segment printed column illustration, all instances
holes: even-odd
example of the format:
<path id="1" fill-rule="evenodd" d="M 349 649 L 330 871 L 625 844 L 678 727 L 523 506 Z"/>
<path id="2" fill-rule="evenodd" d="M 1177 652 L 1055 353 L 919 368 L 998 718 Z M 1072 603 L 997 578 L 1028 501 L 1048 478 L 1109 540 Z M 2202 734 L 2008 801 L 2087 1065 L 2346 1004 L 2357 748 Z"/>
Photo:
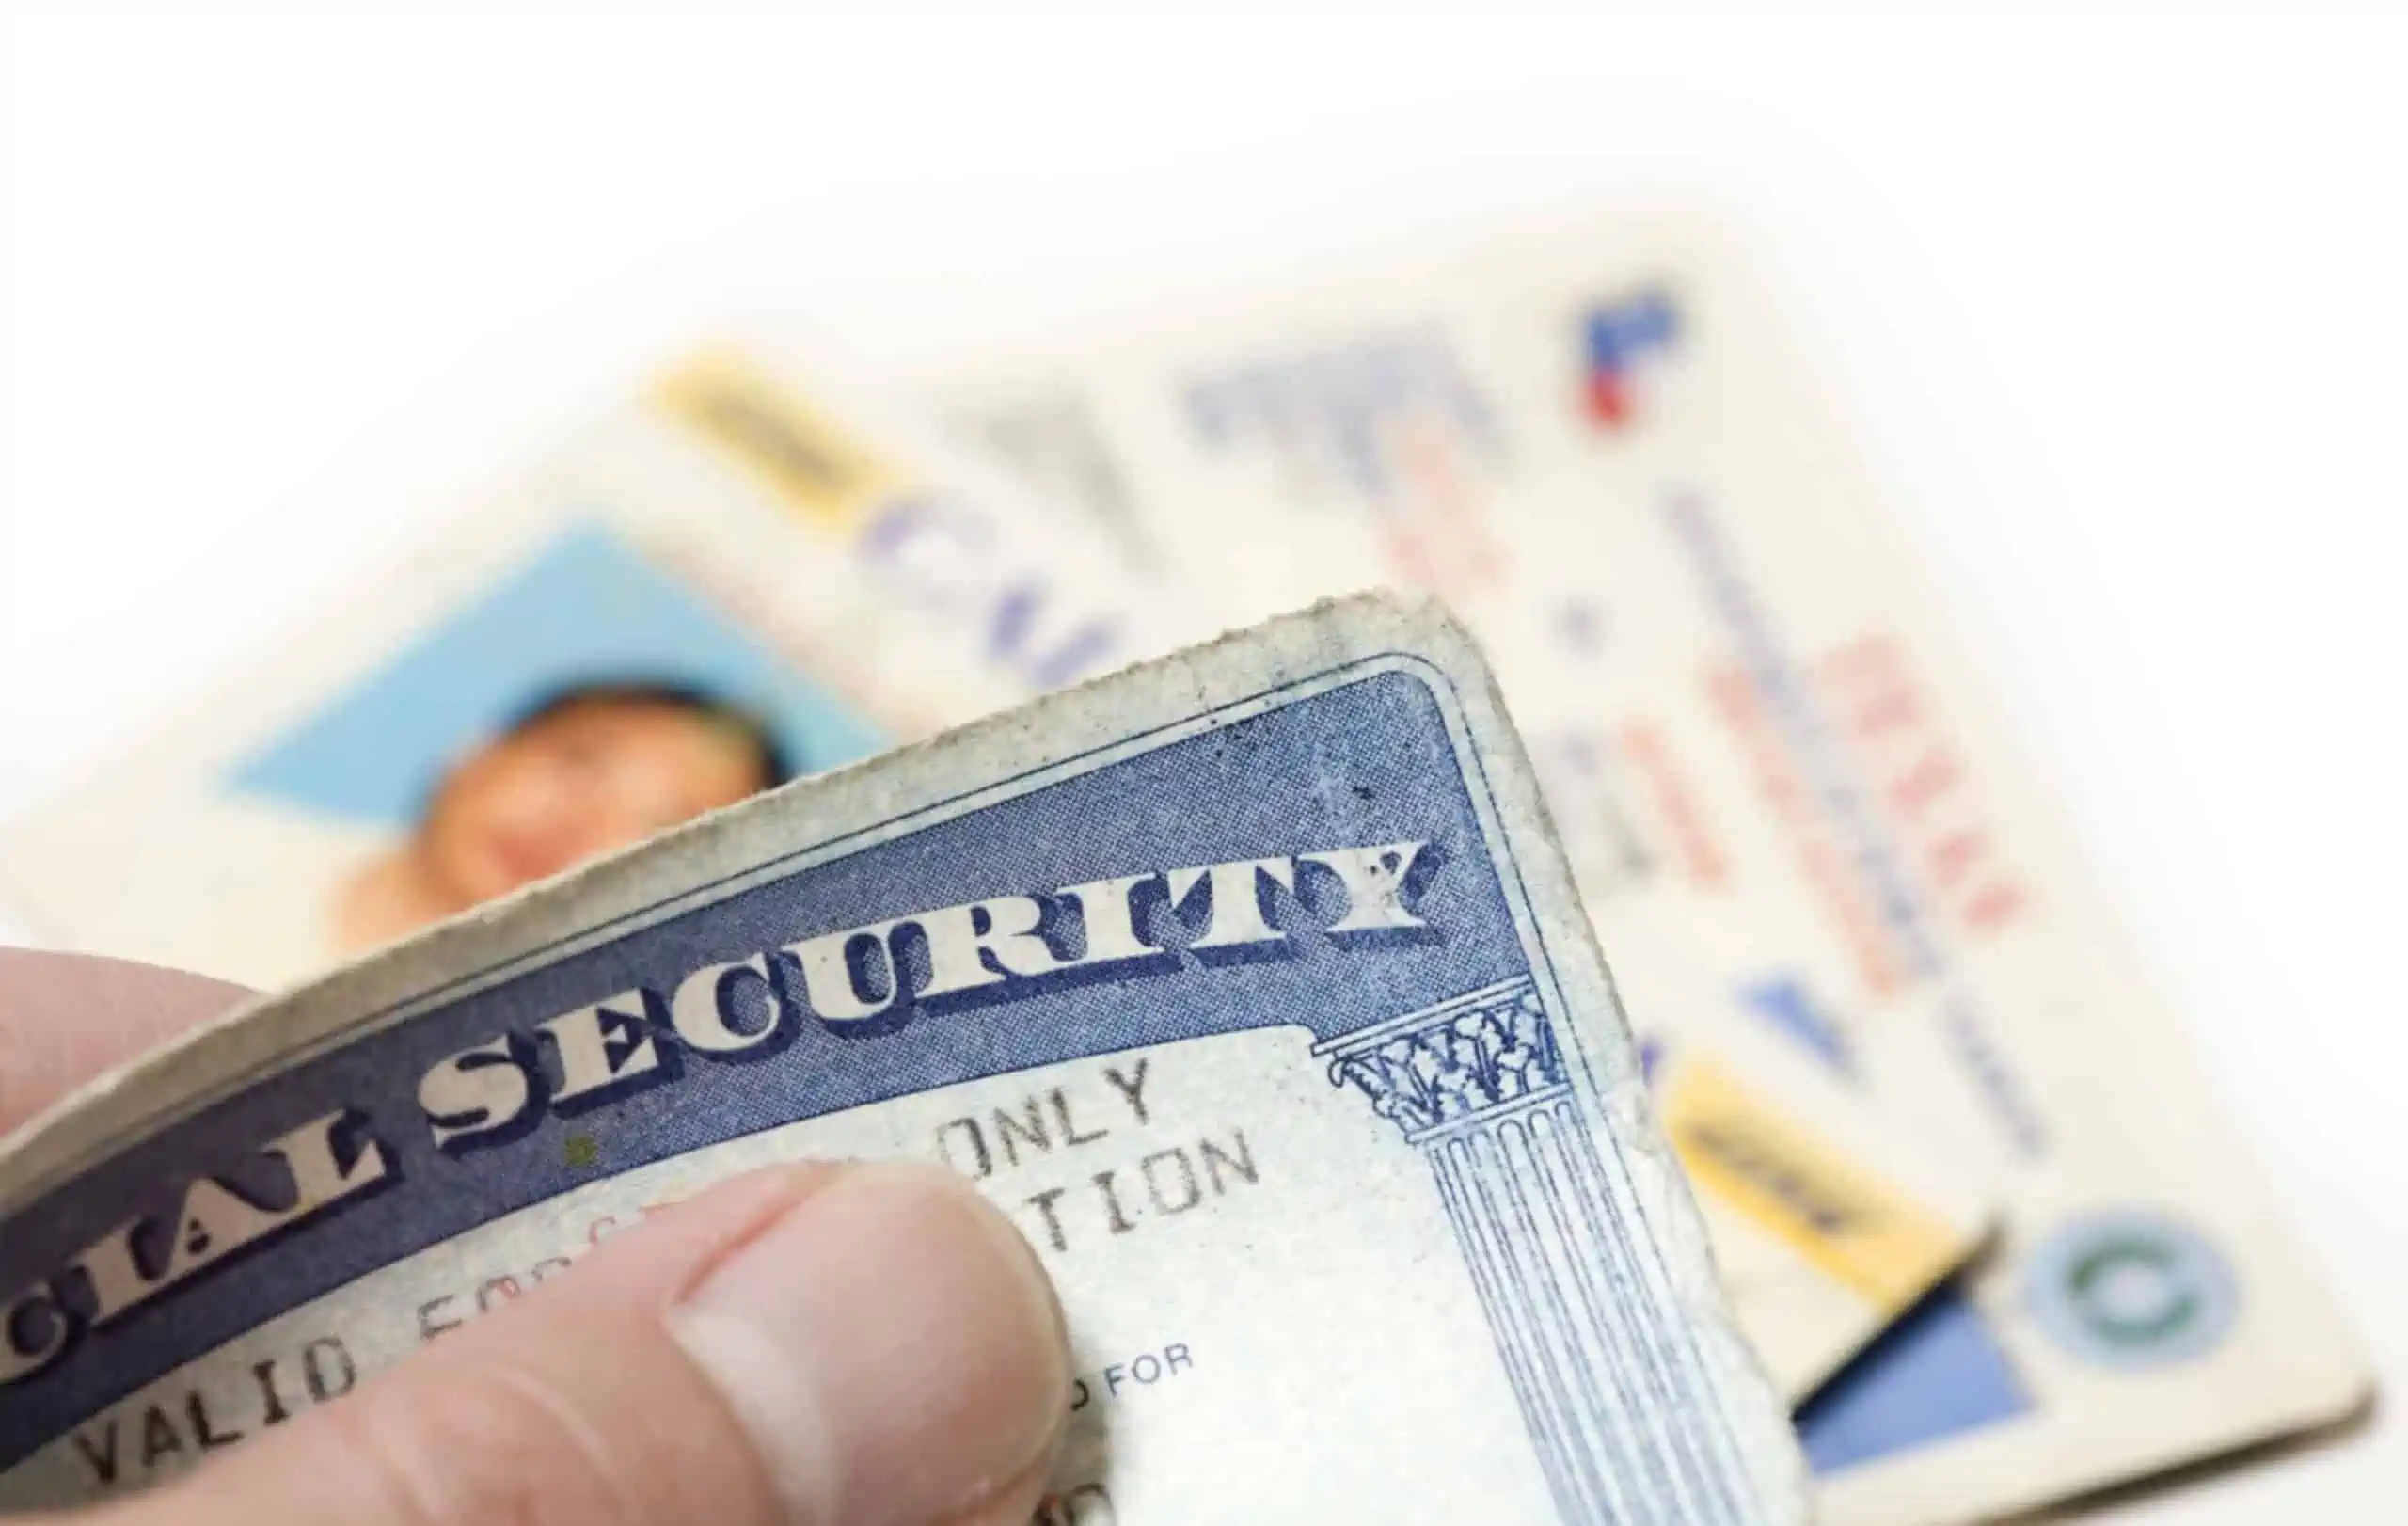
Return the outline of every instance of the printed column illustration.
<path id="1" fill-rule="evenodd" d="M 1749 1516 L 1731 1438 L 1720 1432 L 1719 1408 L 1682 1320 L 1630 1254 L 1640 1240 L 1628 1190 L 1597 1148 L 1580 1092 L 1572 1085 L 1549 1017 L 1531 979 L 1524 975 L 1318 1044 L 1335 1084 L 1357 1088 L 1429 1160 L 1563 1520 L 1592 1526 L 1722 1526 Z"/>

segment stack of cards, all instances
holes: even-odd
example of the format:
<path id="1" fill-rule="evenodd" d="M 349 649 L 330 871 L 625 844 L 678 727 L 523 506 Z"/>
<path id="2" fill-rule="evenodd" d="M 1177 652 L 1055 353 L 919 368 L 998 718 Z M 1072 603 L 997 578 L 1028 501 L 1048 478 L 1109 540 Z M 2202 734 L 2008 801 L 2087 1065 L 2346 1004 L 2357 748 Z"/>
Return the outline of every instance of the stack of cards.
<path id="1" fill-rule="evenodd" d="M 1941 1526 L 2060 1501 L 2347 1416 L 2368 1397 L 2367 1366 L 2252 1165 L 2218 1118 L 2158 999 L 1782 327 L 1719 229 L 1686 215 L 1635 210 L 1516 230 L 996 357 L 963 358 L 927 375 L 839 385 L 779 334 L 737 335 L 666 368 L 156 738 L 0 835 L 0 877 L 29 916 L 69 944 L 272 986 L 296 980 L 719 806 L 1336 593 L 1386 584 L 1437 595 L 1485 649 L 1638 1038 L 1656 1114 L 1695 1194 L 1739 1326 L 1795 1415 L 1827 1520 L 1841 1526 Z"/>

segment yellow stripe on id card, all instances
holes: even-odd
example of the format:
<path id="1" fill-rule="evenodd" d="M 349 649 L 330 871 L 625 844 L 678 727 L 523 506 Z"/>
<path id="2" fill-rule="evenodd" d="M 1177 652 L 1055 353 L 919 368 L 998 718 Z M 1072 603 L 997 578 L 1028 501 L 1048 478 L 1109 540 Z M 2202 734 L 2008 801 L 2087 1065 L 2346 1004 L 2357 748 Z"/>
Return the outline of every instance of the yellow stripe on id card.
<path id="1" fill-rule="evenodd" d="M 1903 1309 L 1966 1253 L 1963 1231 L 1871 1173 L 1722 1067 L 1701 1058 L 1677 1068 L 1660 1102 L 1666 1129 L 1694 1184 L 1884 1311 Z"/>
<path id="2" fill-rule="evenodd" d="M 852 435 L 738 349 L 717 346 L 696 354 L 663 375 L 654 389 L 657 403 L 768 486 L 799 517 L 823 529 L 850 531 L 869 509 L 907 479 L 905 471 L 864 448 Z"/>

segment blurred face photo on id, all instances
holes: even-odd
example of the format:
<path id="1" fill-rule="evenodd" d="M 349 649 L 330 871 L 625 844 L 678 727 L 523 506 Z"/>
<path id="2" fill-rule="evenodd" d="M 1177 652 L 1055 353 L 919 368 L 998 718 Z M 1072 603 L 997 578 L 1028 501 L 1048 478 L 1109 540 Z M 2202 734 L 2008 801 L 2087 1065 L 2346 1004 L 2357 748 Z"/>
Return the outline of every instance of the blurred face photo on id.
<path id="1" fill-rule="evenodd" d="M 760 723 L 699 693 L 662 684 L 626 683 L 586 687 L 550 699 L 474 749 L 443 776 L 411 838 L 362 868 L 342 888 L 335 932 L 345 951 L 372 946 L 784 782 L 789 770 Z"/>

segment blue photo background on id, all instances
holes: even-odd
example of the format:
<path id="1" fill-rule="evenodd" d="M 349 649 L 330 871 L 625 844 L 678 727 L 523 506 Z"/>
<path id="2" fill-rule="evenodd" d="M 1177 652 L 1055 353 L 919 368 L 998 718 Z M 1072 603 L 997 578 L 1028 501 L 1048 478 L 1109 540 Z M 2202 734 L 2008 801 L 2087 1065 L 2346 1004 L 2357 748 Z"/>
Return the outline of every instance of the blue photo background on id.
<path id="1" fill-rule="evenodd" d="M 545 699 L 592 684 L 654 684 L 692 691 L 749 717 L 772 739 L 797 773 L 815 772 L 871 755 L 888 743 L 871 723 L 605 529 L 582 523 L 564 532 L 321 710 L 237 764 L 228 779 L 231 788 L 349 821 L 406 831 L 449 767 Z"/>

